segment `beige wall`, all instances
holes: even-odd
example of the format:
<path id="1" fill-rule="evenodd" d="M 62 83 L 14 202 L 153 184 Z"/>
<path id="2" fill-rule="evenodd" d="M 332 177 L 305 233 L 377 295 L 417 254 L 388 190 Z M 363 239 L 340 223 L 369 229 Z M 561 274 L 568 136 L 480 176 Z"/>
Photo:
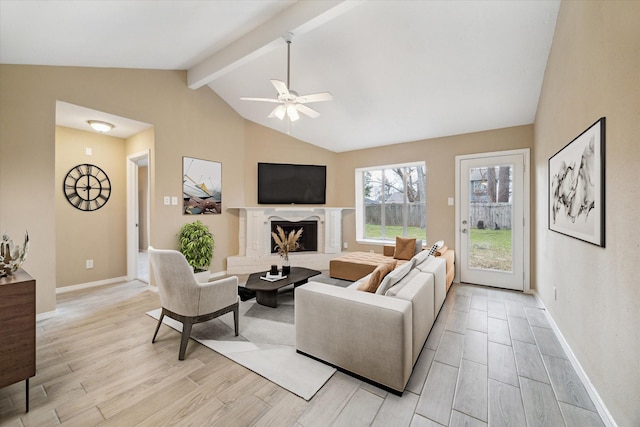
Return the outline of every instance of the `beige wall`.
<path id="1" fill-rule="evenodd" d="M 57 126 L 55 134 L 56 157 L 55 165 L 55 192 L 56 232 L 56 286 L 60 287 L 126 276 L 126 201 L 125 140 L 97 133 Z M 64 194 L 62 184 L 69 170 L 78 165 L 85 163 L 94 164 L 102 169 L 109 178 L 112 190 L 108 201 L 103 207 L 95 211 L 81 211 L 70 204 Z M 94 268 L 86 270 L 86 262 L 89 258 L 94 261 Z M 92 148 L 92 155 L 86 155 L 85 148 Z"/>
<path id="2" fill-rule="evenodd" d="M 151 124 L 153 128 L 154 144 L 151 154 L 151 244 L 158 247 L 177 247 L 176 234 L 181 225 L 195 219 L 181 215 L 181 206 L 162 206 L 162 196 L 182 196 L 182 155 L 222 162 L 223 200 L 224 212 L 220 215 L 209 215 L 198 218 L 210 227 L 216 239 L 216 249 L 211 271 L 224 271 L 226 255 L 237 253 L 237 216 L 228 212 L 225 207 L 244 204 L 244 120 L 207 87 L 194 91 L 186 86 L 186 72 L 118 69 L 0 65 L 0 229 L 20 237 L 26 228 L 30 231 L 31 243 L 30 256 L 23 267 L 37 280 L 36 311 L 40 313 L 55 310 L 57 239 L 62 238 L 56 235 L 55 195 L 61 184 L 55 177 L 55 102 L 59 100 Z"/>
<path id="3" fill-rule="evenodd" d="M 640 311 L 638 307 L 640 300 L 640 226 L 637 219 L 640 206 L 640 36 L 640 2 L 562 2 L 535 122 L 536 233 L 537 253 L 537 290 L 565 338 L 619 426 L 640 426 Z M 548 230 L 548 159 L 601 116 L 606 116 L 606 228 L 606 248 L 601 248 Z M 553 287 L 557 287 L 557 300 L 554 300 Z"/>
<path id="4" fill-rule="evenodd" d="M 399 144 L 389 146 L 343 153 L 339 154 L 337 182 L 341 183 L 337 205 L 355 207 L 355 168 L 420 161 L 426 161 L 427 173 L 426 199 L 427 207 L 427 239 L 429 243 L 444 239 L 448 247 L 455 249 L 455 206 L 448 206 L 448 197 L 455 197 L 455 156 L 469 154 L 526 148 L 531 148 L 533 141 L 533 125 L 509 128 Z M 343 218 L 343 238 L 348 244 L 349 250 L 372 250 L 382 253 L 382 247 L 378 245 L 362 245 L 357 243 L 355 237 L 355 213 L 352 211 Z"/>

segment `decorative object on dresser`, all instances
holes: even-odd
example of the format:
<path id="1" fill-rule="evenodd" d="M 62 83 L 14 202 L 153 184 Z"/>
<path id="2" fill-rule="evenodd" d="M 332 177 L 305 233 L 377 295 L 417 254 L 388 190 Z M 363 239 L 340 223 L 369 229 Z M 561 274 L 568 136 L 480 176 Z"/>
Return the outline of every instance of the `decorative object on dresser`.
<path id="1" fill-rule="evenodd" d="M 34 376 L 36 372 L 35 341 L 35 289 L 36 281 L 23 270 L 19 269 L 9 276 L 0 278 L 0 387 L 4 387 L 26 379 L 26 412 L 29 412 L 29 378 Z"/>
<path id="2" fill-rule="evenodd" d="M 25 237 L 23 246 L 17 245 L 11 240 L 8 234 L 4 233 L 2 237 L 2 241 L 0 244 L 0 277 L 12 274 L 18 270 L 26 259 L 28 254 L 29 246 L 29 238 L 27 230 L 25 233 Z"/>

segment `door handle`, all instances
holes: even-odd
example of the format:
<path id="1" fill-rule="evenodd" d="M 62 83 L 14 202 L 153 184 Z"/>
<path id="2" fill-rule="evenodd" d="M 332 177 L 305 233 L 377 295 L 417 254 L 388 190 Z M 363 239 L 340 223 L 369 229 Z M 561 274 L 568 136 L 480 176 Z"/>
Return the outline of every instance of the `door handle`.
<path id="1" fill-rule="evenodd" d="M 465 228 L 464 228 L 460 231 L 463 231 L 461 232 L 466 234 L 467 233 L 467 229 Z"/>

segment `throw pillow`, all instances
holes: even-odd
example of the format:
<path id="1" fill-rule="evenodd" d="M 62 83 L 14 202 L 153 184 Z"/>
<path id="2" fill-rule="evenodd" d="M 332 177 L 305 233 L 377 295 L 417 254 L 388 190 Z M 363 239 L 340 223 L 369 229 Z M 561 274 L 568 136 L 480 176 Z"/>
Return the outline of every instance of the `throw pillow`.
<path id="1" fill-rule="evenodd" d="M 423 250 L 423 241 L 420 239 L 416 239 L 415 245 L 415 249 L 414 256 Z"/>
<path id="2" fill-rule="evenodd" d="M 396 242 L 394 256 L 395 259 L 410 260 L 414 256 L 416 244 L 416 238 L 408 238 L 396 237 Z"/>
<path id="3" fill-rule="evenodd" d="M 441 248 L 436 251 L 434 255 L 437 256 L 441 256 L 448 251 L 448 247 L 445 245 L 444 244 Z"/>
<path id="4" fill-rule="evenodd" d="M 396 265 L 396 260 L 391 262 L 383 263 L 379 264 L 376 268 L 371 274 L 368 281 L 364 281 L 359 285 L 357 289 L 362 291 L 374 293 L 376 292 L 380 284 L 386 275 L 392 271 Z"/>
<path id="5" fill-rule="evenodd" d="M 395 269 L 393 271 L 386 275 L 380 284 L 376 292 L 378 294 L 384 295 L 387 291 L 387 290 L 395 285 L 406 276 L 409 272 L 415 265 L 415 261 L 413 258 Z"/>

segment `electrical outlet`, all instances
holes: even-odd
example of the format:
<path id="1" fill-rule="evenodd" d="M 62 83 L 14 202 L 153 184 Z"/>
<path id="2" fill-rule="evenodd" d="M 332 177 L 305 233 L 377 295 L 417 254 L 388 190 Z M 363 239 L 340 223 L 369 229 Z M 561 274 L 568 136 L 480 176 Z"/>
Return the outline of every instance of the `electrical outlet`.
<path id="1" fill-rule="evenodd" d="M 453 206 L 454 204 L 454 199 L 453 197 L 449 197 L 448 200 L 448 204 L 449 206 Z"/>
<path id="2" fill-rule="evenodd" d="M 170 205 L 170 197 L 168 196 L 164 196 L 164 205 Z"/>
<path id="3" fill-rule="evenodd" d="M 87 260 L 86 261 L 86 268 L 88 269 L 92 269 L 94 266 L 94 261 L 91 259 Z"/>
<path id="4" fill-rule="evenodd" d="M 346 249 L 348 249 L 348 242 L 344 242 L 343 244 L 343 248 Z"/>
<path id="5" fill-rule="evenodd" d="M 85 152 L 85 153 L 87 156 L 91 156 L 92 154 L 92 148 L 90 147 L 86 147 Z"/>

